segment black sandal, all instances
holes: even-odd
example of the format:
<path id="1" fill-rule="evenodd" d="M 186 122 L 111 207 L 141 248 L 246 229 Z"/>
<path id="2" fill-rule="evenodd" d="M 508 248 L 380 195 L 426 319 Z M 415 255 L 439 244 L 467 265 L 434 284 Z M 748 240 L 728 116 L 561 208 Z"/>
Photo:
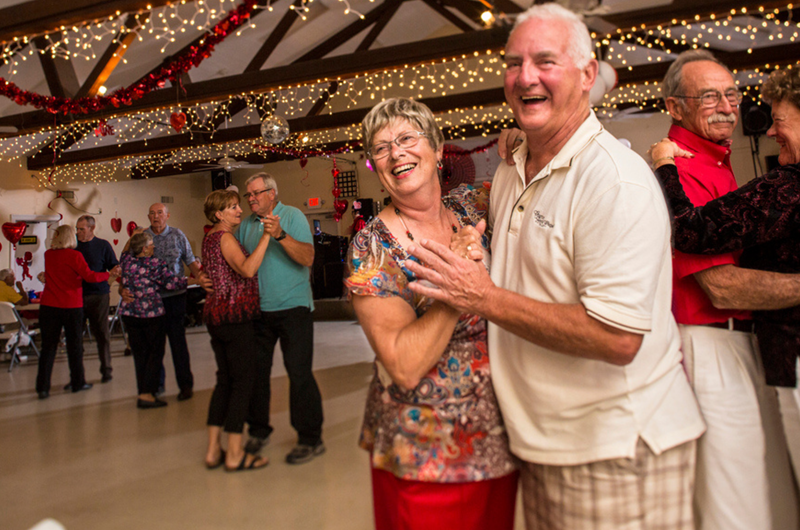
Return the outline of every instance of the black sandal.
<path id="1" fill-rule="evenodd" d="M 260 457 L 252 455 L 249 456 L 254 456 L 249 465 L 246 465 L 248 455 L 246 452 L 239 465 L 235 468 L 230 468 L 226 465 L 224 469 L 228 472 L 246 471 L 260 469 L 267 466 L 269 463 L 269 459 L 265 457 Z M 259 462 L 264 462 L 260 465 L 255 465 Z"/>

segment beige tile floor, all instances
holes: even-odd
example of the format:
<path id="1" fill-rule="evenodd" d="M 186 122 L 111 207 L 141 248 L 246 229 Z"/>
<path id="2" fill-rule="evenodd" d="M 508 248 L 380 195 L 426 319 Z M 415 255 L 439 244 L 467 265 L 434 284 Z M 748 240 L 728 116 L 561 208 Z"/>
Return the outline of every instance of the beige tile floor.
<path id="1" fill-rule="evenodd" d="M 53 389 L 49 400 L 39 401 L 34 392 L 36 361 L 25 362 L 7 374 L 8 363 L 0 363 L 0 530 L 26 530 L 48 516 L 60 521 L 68 530 L 191 529 L 366 529 L 373 528 L 368 459 L 356 445 L 373 355 L 359 325 L 348 321 L 315 323 L 315 371 L 324 399 L 326 454 L 300 467 L 287 465 L 282 460 L 296 440 L 288 418 L 288 384 L 279 353 L 275 360 L 272 409 L 275 431 L 265 453 L 272 461 L 266 469 L 243 473 L 205 470 L 202 462 L 206 440 L 205 418 L 214 378 L 215 365 L 206 332 L 200 327 L 189 330 L 188 338 L 195 381 L 195 398 L 178 404 L 172 367 L 167 361 L 167 408 L 143 411 L 135 408 L 135 387 L 132 357 L 123 357 L 123 343 L 116 338 L 112 345 L 114 381 L 99 385 L 99 364 L 92 344 L 87 342 L 86 375 L 95 388 L 74 395 L 59 390 L 69 380 L 65 355 L 59 355 L 53 374 Z M 517 528 L 523 528 L 518 515 Z"/>

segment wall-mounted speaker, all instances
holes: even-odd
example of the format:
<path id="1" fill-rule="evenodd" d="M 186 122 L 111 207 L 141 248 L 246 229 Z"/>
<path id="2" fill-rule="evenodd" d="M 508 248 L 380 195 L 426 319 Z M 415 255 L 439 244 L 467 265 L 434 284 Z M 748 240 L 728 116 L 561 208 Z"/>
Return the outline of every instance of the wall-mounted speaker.
<path id="1" fill-rule="evenodd" d="M 221 190 L 225 189 L 232 184 L 232 178 L 230 173 L 223 169 L 212 169 L 211 172 L 212 191 Z"/>
<path id="2" fill-rule="evenodd" d="M 757 136 L 765 134 L 772 124 L 771 111 L 771 106 L 763 102 L 759 105 L 750 98 L 746 97 L 742 101 L 740 105 L 740 118 L 742 125 L 744 135 L 751 136 Z"/>

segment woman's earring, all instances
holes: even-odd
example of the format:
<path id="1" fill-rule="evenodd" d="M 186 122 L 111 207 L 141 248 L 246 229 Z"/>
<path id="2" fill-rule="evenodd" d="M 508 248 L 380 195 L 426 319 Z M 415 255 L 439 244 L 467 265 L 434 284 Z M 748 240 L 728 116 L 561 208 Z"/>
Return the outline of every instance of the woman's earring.
<path id="1" fill-rule="evenodd" d="M 438 160 L 437 164 L 437 168 L 438 170 L 442 170 L 443 168 L 443 164 L 441 160 Z"/>

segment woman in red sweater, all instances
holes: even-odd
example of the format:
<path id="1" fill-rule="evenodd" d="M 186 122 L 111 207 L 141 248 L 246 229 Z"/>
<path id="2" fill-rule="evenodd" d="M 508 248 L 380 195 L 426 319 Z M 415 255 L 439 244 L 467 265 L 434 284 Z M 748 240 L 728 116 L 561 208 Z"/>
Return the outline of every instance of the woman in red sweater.
<path id="1" fill-rule="evenodd" d="M 62 328 L 65 332 L 70 378 L 69 388 L 74 392 L 91 389 L 92 385 L 85 382 L 82 354 L 82 334 L 83 312 L 82 280 L 95 283 L 112 279 L 119 275 L 119 266 L 115 267 L 111 272 L 95 272 L 90 270 L 82 254 L 75 250 L 77 243 L 75 229 L 67 224 L 57 227 L 51 241 L 51 249 L 45 252 L 45 286 L 40 303 L 40 326 L 42 338 L 42 349 L 38 367 L 36 390 L 40 399 L 46 399 L 49 395 L 51 374 Z"/>

